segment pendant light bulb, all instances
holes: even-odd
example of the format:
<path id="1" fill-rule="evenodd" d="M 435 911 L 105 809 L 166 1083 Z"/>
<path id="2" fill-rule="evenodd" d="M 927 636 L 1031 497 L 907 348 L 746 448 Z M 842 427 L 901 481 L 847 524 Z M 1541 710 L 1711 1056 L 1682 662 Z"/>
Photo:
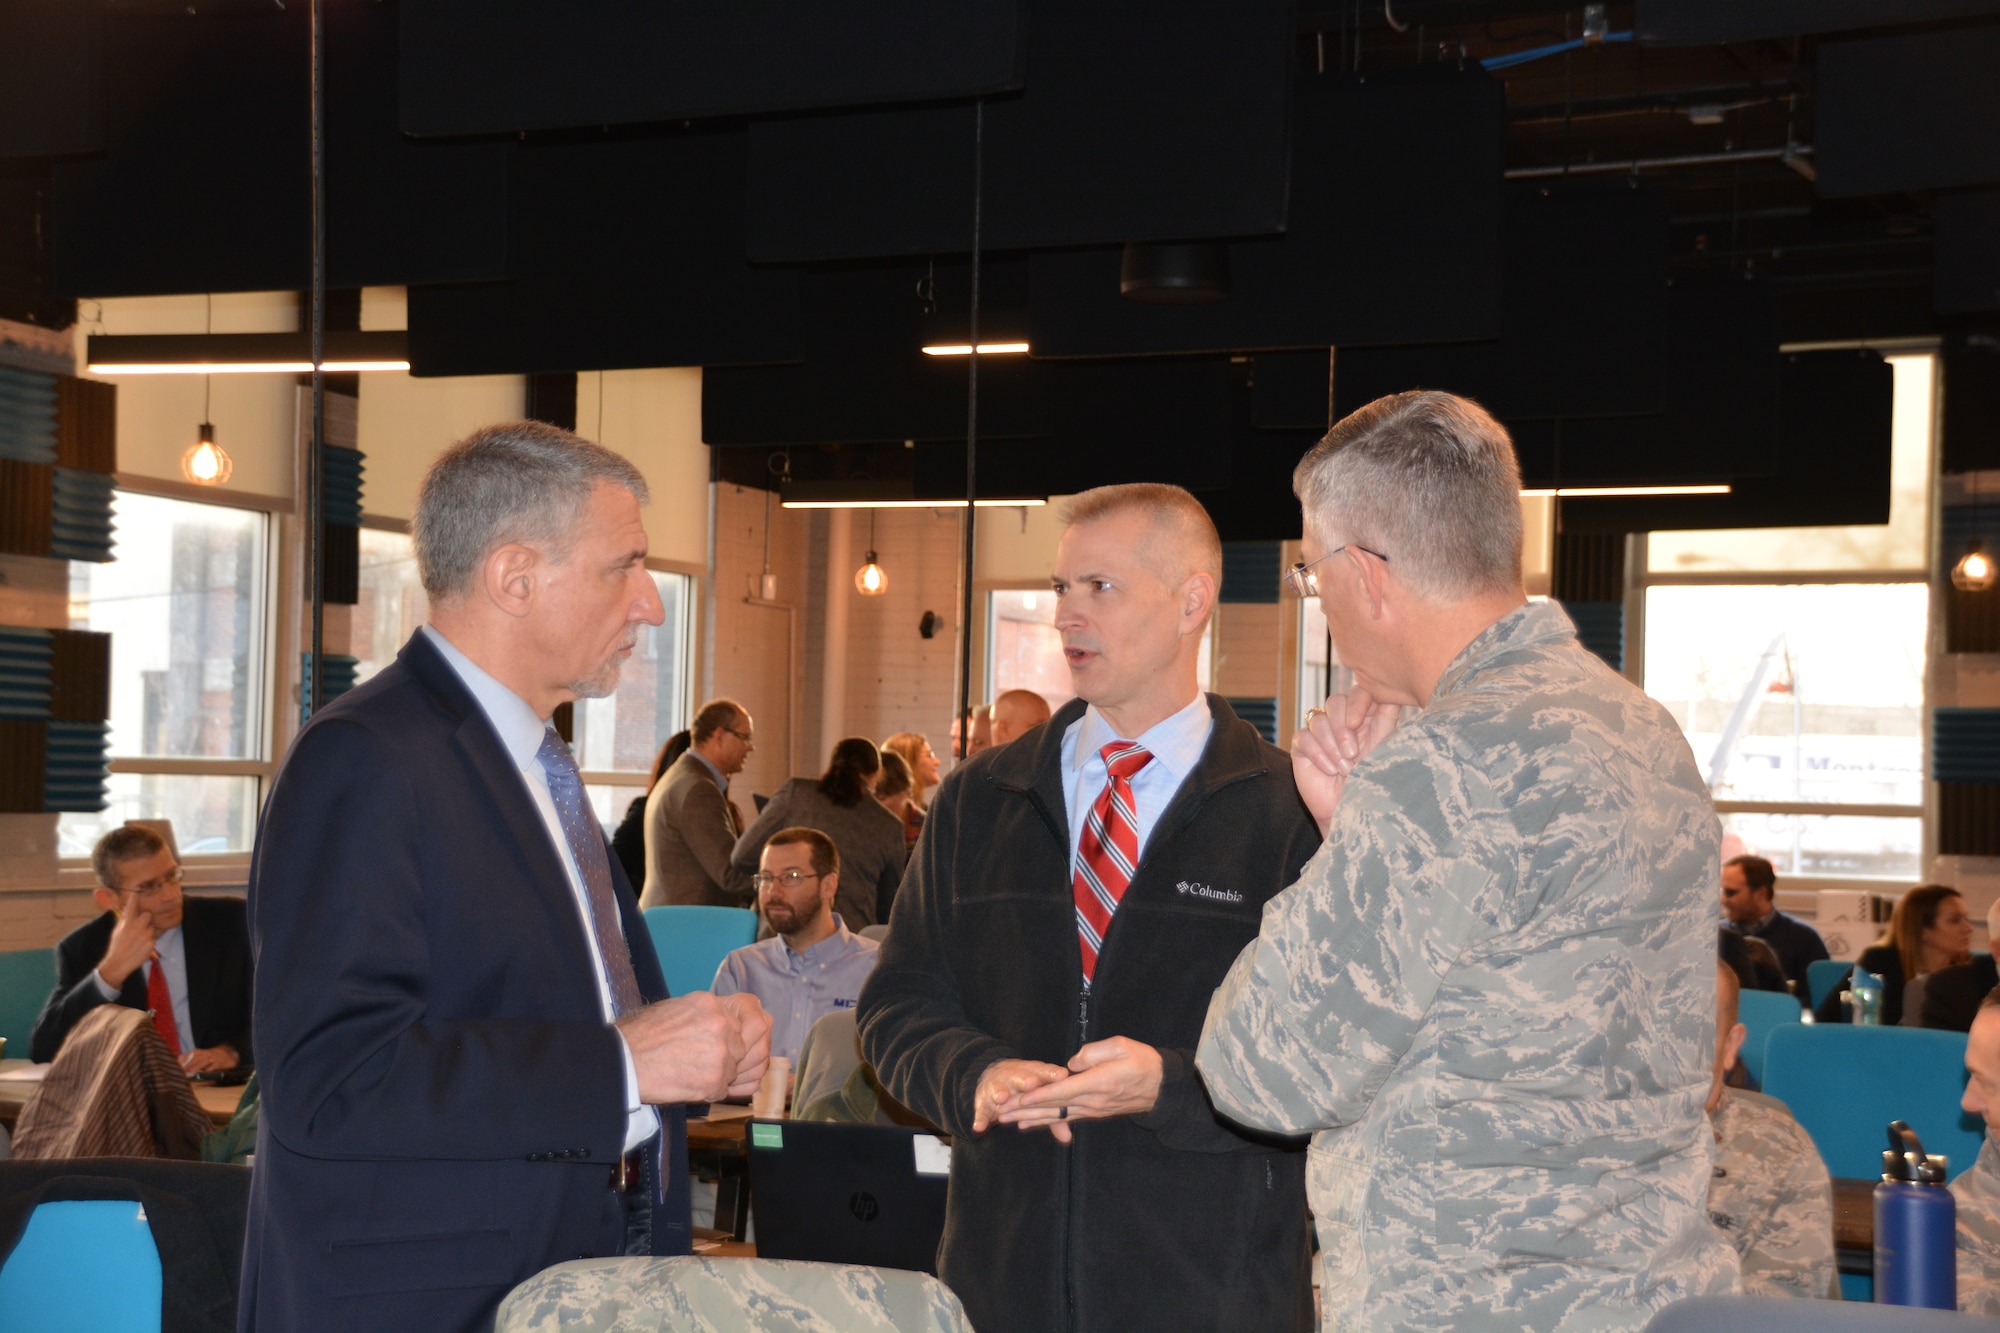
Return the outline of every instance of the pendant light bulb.
<path id="1" fill-rule="evenodd" d="M 199 425 L 198 441 L 184 452 L 180 461 L 181 470 L 186 480 L 199 485 L 221 485 L 228 481 L 234 469 L 230 456 L 215 442 L 213 425 L 205 421 Z"/>
<path id="2" fill-rule="evenodd" d="M 854 581 L 857 592 L 864 596 L 879 596 L 885 594 L 887 587 L 887 575 L 877 561 L 877 553 L 871 549 L 866 555 L 866 562 L 855 574 Z"/>
<path id="3" fill-rule="evenodd" d="M 1959 590 L 1971 592 L 1985 591 L 1994 584 L 1996 577 L 1995 560 L 1984 551 L 1982 542 L 1976 539 L 1968 542 L 1965 553 L 1951 571 L 1952 584 Z"/>

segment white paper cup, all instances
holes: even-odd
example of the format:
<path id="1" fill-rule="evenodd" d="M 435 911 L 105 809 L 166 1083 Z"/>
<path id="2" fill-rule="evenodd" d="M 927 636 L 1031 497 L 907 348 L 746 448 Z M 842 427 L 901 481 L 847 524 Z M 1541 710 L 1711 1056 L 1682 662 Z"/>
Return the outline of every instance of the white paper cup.
<path id="1" fill-rule="evenodd" d="M 784 1057 L 770 1057 L 765 1075 L 750 1100 L 754 1117 L 768 1119 L 781 1118 L 785 1115 L 790 1085 L 791 1061 Z"/>

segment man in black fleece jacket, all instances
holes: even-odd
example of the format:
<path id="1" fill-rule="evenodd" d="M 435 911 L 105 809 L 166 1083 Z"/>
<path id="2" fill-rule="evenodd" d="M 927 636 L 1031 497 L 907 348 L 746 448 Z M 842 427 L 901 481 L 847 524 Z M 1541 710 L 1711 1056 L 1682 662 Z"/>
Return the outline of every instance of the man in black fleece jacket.
<path id="1" fill-rule="evenodd" d="M 981 1333 L 1122 1333 L 1126 1330 L 1307 1330 L 1312 1320 L 1302 1144 L 1243 1132 L 1217 1116 L 1193 1063 L 1211 993 L 1258 928 L 1263 904 L 1296 878 L 1320 839 L 1297 796 L 1289 759 L 1196 682 L 1199 645 L 1220 583 L 1220 545 L 1212 522 L 1191 495 L 1171 486 L 1137 485 L 1089 491 L 1073 503 L 1056 561 L 1057 619 L 1079 697 L 1046 724 L 961 764 L 937 792 L 859 1010 L 864 1053 L 893 1097 L 955 1136 L 940 1273 Z"/>

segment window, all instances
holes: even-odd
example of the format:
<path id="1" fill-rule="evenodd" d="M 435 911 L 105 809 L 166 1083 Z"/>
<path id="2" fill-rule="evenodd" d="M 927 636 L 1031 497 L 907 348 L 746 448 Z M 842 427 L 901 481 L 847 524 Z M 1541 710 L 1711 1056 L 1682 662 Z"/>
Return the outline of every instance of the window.
<path id="1" fill-rule="evenodd" d="M 998 590 L 988 594 L 988 701 L 1009 689 L 1026 689 L 1040 694 L 1054 711 L 1075 697 L 1060 635 L 1052 623 L 1055 606 L 1054 594 L 1045 589 L 1036 591 Z"/>
<path id="2" fill-rule="evenodd" d="M 652 571 L 666 614 L 660 627 L 642 627 L 633 653 L 623 666 L 616 691 L 606 698 L 578 700 L 573 714 L 574 747 L 597 818 L 609 828 L 618 825 L 632 799 L 646 795 L 646 781 L 659 750 L 673 734 L 690 726 L 692 714 L 692 626 L 696 600 L 695 579 L 686 574 Z"/>
<path id="3" fill-rule="evenodd" d="M 169 818 L 183 855 L 248 852 L 253 840 L 266 763 L 266 583 L 269 560 L 269 517 L 256 511 L 182 501 L 121 490 L 115 494 L 116 560 L 107 564 L 71 564 L 71 627 L 112 634 L 109 806 L 103 813 L 62 815 L 59 825 L 63 855 L 86 855 L 101 833 L 131 818 Z"/>
<path id="4" fill-rule="evenodd" d="M 357 682 L 367 679 L 393 661 L 413 632 L 427 620 L 428 604 L 418 573 L 412 537 L 403 533 L 364 528 L 359 533 L 359 597 L 352 613 L 351 652 L 358 660 Z"/>
<path id="5" fill-rule="evenodd" d="M 1644 687 L 1682 724 L 1723 819 L 1725 857 L 1748 851 L 1769 857 L 1784 875 L 1915 880 L 1922 874 L 1923 736 L 1929 599 L 1927 560 L 1934 357 L 1896 356 L 1891 521 L 1880 526 L 1658 533 L 1648 537 L 1644 575 Z"/>

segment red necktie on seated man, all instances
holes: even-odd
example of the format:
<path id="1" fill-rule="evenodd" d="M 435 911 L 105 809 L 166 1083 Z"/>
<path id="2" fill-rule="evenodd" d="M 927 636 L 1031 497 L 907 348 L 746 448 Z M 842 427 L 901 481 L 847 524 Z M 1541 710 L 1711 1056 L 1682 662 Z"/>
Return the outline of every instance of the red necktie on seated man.
<path id="1" fill-rule="evenodd" d="M 1138 847 L 1135 803 L 1130 781 L 1153 757 L 1150 751 L 1132 742 L 1113 741 L 1099 750 L 1107 769 L 1107 784 L 1091 808 L 1079 839 L 1077 865 L 1073 883 L 1084 981 L 1087 988 L 1093 979 L 1096 960 L 1115 911 L 1136 870 Z"/>
<path id="2" fill-rule="evenodd" d="M 147 1001 L 153 1024 L 164 1040 L 170 1052 L 178 1059 L 183 1054 L 171 999 L 161 959 L 156 952 L 151 955 L 148 965 L 148 986 Z"/>

